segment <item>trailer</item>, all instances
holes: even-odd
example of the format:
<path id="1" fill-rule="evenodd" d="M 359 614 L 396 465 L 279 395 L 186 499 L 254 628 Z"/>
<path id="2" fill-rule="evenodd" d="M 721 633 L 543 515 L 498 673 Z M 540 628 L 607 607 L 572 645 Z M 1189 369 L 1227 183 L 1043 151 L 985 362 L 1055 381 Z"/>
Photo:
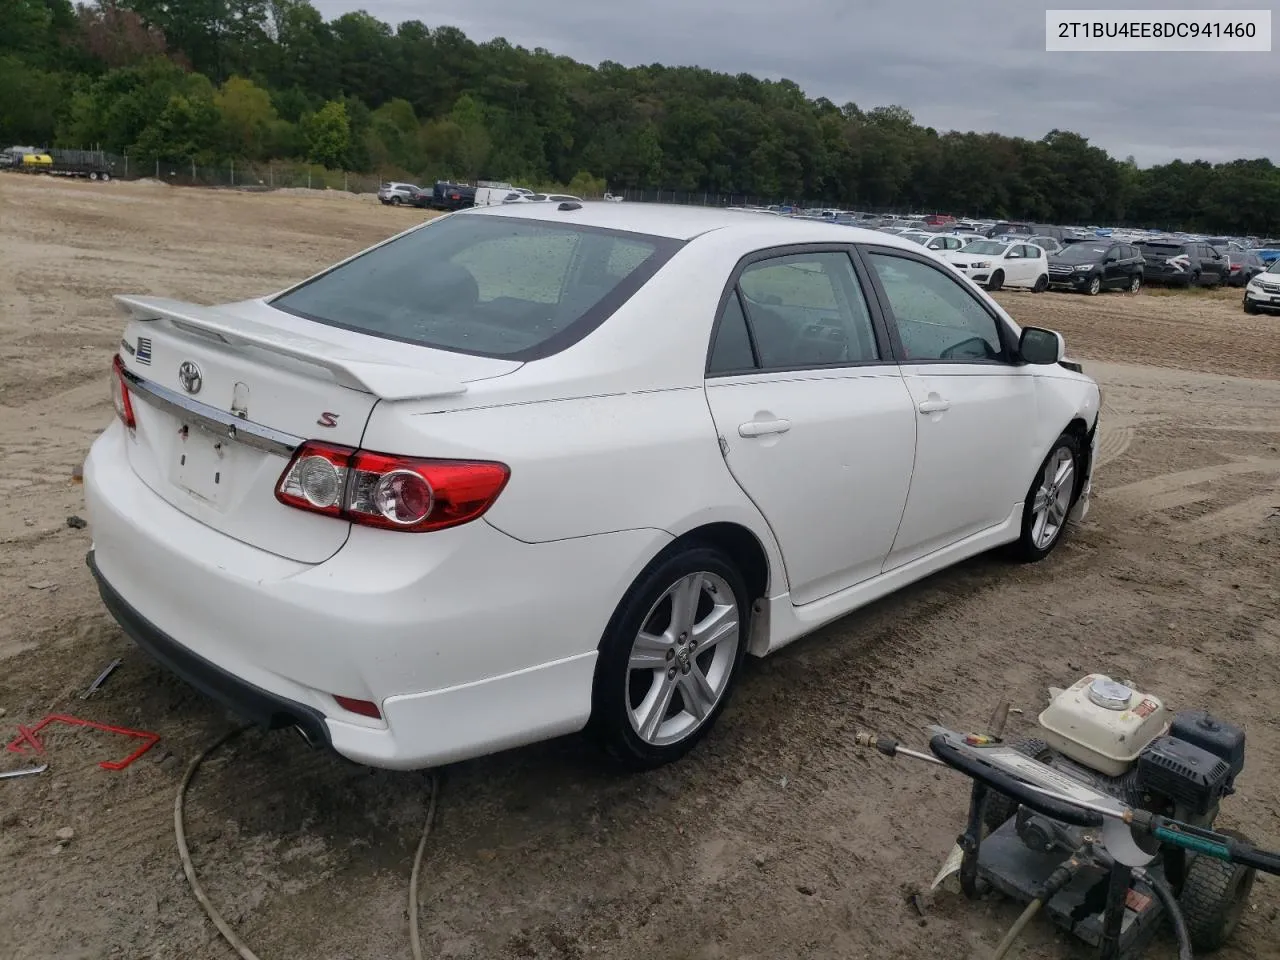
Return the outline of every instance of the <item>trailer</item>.
<path id="1" fill-rule="evenodd" d="M 88 179 L 94 181 L 110 181 L 115 173 L 115 162 L 102 151 L 60 149 L 41 151 L 27 147 L 12 147 L 0 153 L 0 168 L 28 174 L 42 174 Z"/>

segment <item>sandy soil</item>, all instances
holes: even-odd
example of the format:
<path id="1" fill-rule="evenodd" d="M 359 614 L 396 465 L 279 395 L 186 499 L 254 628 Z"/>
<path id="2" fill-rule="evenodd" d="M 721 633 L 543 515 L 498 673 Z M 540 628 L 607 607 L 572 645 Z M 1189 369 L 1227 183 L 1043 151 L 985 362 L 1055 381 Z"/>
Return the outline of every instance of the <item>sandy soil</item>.
<path id="1" fill-rule="evenodd" d="M 1180 705 L 1204 705 L 1247 726 L 1250 762 L 1223 817 L 1262 843 L 1280 847 L 1280 577 L 1280 320 L 1245 316 L 1231 295 L 1000 295 L 1019 319 L 1058 328 L 1105 386 L 1104 440 L 1093 515 L 1049 562 L 1027 568 L 983 557 L 908 590 L 750 667 L 718 730 L 687 762 L 641 778 L 610 775 L 575 737 L 448 769 L 423 881 L 423 930 L 434 957 L 467 958 L 981 958 L 1017 915 L 1008 902 L 968 903 L 949 893 L 925 898 L 923 914 L 908 898 L 932 877 L 959 829 L 967 790 L 955 776 L 859 753 L 850 738 L 868 727 L 919 742 L 923 724 L 979 725 L 1002 695 L 1028 711 L 1013 723 L 1027 727 L 1049 684 L 1065 684 L 1091 668 L 1131 677 Z M 0 594 L 0 735 L 56 711 L 162 733 L 163 741 L 137 764 L 118 774 L 95 766 L 127 752 L 122 739 L 96 733 L 51 732 L 51 772 L 0 784 L 0 958 L 230 957 L 184 883 L 172 835 L 172 801 L 186 763 L 230 724 L 218 709 L 137 653 L 101 608 L 83 561 L 91 532 L 67 526 L 83 505 L 71 472 L 111 415 L 106 372 L 121 324 L 108 295 L 134 291 L 209 302 L 266 293 L 418 220 L 421 213 L 329 198 L 200 191 L 137 184 L 79 185 L 0 176 Z M 406 879 L 425 810 L 424 776 L 373 773 L 309 751 L 292 735 L 252 733 L 209 764 L 194 785 L 187 812 L 194 859 L 212 897 L 262 958 L 407 958 Z M 1262 878 L 1227 958 L 1280 956 L 1280 883 Z M 1086 957 L 1044 924 L 1034 925 L 1023 958 Z M 76 695 L 115 657 L 125 662 L 91 701 Z M 0 770 L 25 762 L 3 753 Z M 1153 956 L 1175 956 L 1167 939 Z"/>

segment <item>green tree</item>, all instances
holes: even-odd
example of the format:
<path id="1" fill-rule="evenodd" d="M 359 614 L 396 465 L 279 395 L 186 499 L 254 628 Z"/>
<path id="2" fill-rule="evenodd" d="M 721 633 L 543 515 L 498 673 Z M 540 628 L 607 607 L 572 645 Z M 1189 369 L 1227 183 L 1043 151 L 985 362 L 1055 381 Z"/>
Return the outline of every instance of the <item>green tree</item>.
<path id="1" fill-rule="evenodd" d="M 327 101 L 320 110 L 303 118 L 302 124 L 308 161 L 330 167 L 337 167 L 341 165 L 350 145 L 350 126 L 346 107 L 341 101 Z"/>
<path id="2" fill-rule="evenodd" d="M 215 94 L 213 100 L 219 114 L 226 137 L 227 153 L 250 159 L 260 159 L 265 153 L 278 117 L 268 92 L 247 79 L 233 75 Z"/>

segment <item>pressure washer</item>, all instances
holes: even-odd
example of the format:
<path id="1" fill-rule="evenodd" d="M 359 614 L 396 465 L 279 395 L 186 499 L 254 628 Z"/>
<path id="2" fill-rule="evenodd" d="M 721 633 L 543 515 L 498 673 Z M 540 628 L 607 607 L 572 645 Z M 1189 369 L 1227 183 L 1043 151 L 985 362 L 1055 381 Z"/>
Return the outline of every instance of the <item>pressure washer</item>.
<path id="1" fill-rule="evenodd" d="M 984 734 L 965 734 L 937 726 L 929 727 L 929 753 L 911 750 L 886 737 L 859 732 L 856 742 L 885 754 L 948 766 L 973 780 L 966 823 L 951 862 L 965 896 L 974 900 L 993 890 L 1027 906 L 992 957 L 1003 959 L 1032 918 L 1041 910 L 1065 930 L 1096 949 L 1099 960 L 1138 960 L 1166 919 L 1173 927 L 1182 960 L 1219 949 L 1231 936 L 1248 901 L 1258 871 L 1280 876 L 1280 854 L 1259 849 L 1235 831 L 1214 829 L 1223 799 L 1231 795 L 1244 765 L 1245 733 L 1240 727 L 1200 710 L 1171 711 L 1160 698 L 1101 674 L 1090 674 L 1066 689 L 1052 689 L 1034 738 L 1009 741 L 1001 738 L 1011 705 L 1002 702 Z"/>

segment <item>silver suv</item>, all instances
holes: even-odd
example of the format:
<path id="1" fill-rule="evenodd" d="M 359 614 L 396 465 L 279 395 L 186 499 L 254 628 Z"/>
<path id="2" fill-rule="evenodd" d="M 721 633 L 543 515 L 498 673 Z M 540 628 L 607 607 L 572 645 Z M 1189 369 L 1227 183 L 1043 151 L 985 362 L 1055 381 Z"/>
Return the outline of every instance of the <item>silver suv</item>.
<path id="1" fill-rule="evenodd" d="M 411 201 L 413 195 L 419 192 L 419 187 L 412 184 L 399 182 L 382 183 L 377 194 L 379 200 L 385 205 L 400 205 Z"/>

